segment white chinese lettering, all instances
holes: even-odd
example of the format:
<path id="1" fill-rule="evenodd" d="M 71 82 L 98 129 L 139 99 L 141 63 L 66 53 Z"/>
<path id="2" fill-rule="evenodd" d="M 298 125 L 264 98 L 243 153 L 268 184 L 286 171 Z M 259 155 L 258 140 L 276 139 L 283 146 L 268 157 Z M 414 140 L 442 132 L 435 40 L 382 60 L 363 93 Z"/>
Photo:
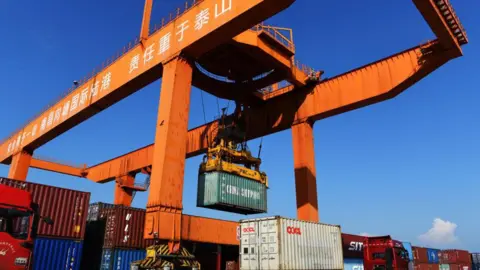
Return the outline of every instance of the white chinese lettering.
<path id="1" fill-rule="evenodd" d="M 99 88 L 99 82 L 95 82 L 91 87 L 91 97 L 95 97 L 97 95 Z"/>
<path id="2" fill-rule="evenodd" d="M 54 123 L 59 121 L 61 116 L 62 109 L 60 106 L 55 112 L 54 119 Z"/>
<path id="3" fill-rule="evenodd" d="M 68 114 L 70 105 L 70 101 L 68 101 L 64 104 L 62 114 L 62 117 L 66 117 Z"/>
<path id="4" fill-rule="evenodd" d="M 47 127 L 51 126 L 53 122 L 54 113 L 52 110 L 49 114 L 47 122 Z"/>
<path id="5" fill-rule="evenodd" d="M 138 69 L 139 65 L 139 61 L 140 55 L 138 54 L 133 57 L 132 58 L 130 64 L 130 68 L 129 73 L 131 73 L 135 70 Z"/>
<path id="6" fill-rule="evenodd" d="M 47 119 L 48 118 L 44 117 L 41 122 L 40 131 L 42 132 L 44 131 L 46 127 Z"/>
<path id="7" fill-rule="evenodd" d="M 215 5 L 215 18 L 216 18 L 222 15 L 228 11 L 230 11 L 232 8 L 232 0 L 221 0 L 222 2 L 221 12 L 218 12 L 218 4 Z M 228 1 L 228 5 L 226 8 L 225 2 Z"/>
<path id="8" fill-rule="evenodd" d="M 110 85 L 111 81 L 111 72 L 107 72 L 109 73 L 106 73 L 104 77 L 102 78 L 102 82 L 101 91 L 104 90 L 108 89 Z"/>
<path id="9" fill-rule="evenodd" d="M 32 129 L 32 133 L 31 131 L 32 135 L 32 137 L 36 135 L 37 127 L 38 129 L 37 124 L 35 124 Z"/>
<path id="10" fill-rule="evenodd" d="M 80 106 L 85 104 L 88 98 L 88 94 L 89 88 L 84 88 L 86 89 L 82 90 L 80 98 Z"/>
<path id="11" fill-rule="evenodd" d="M 207 8 L 203 10 L 198 14 L 196 16 L 195 24 L 194 28 L 195 30 L 199 30 L 203 28 L 203 26 L 209 22 L 209 9 Z"/>
<path id="12" fill-rule="evenodd" d="M 160 44 L 159 53 L 157 54 L 162 54 L 169 50 L 170 46 L 170 43 L 171 33 L 169 32 L 161 38 L 159 44 Z"/>
<path id="13" fill-rule="evenodd" d="M 24 132 L 22 136 L 21 143 L 23 144 L 24 141 L 26 137 L 30 135 L 30 132 L 26 133 L 28 132 Z"/>
<path id="14" fill-rule="evenodd" d="M 180 36 L 178 40 L 178 42 L 181 42 L 183 40 L 184 36 L 184 32 L 189 28 L 188 23 L 189 21 L 187 20 L 181 24 L 177 27 L 180 30 L 175 34 L 180 35 Z"/>
<path id="15" fill-rule="evenodd" d="M 22 138 L 21 135 L 19 135 L 16 142 L 16 147 L 14 148 L 18 148 L 20 146 L 21 138 Z"/>
<path id="16" fill-rule="evenodd" d="M 153 53 L 154 51 L 153 46 L 156 44 L 151 44 L 153 45 L 148 46 L 145 50 L 143 58 L 144 58 L 144 64 L 146 64 L 151 60 L 153 59 Z"/>
<path id="17" fill-rule="evenodd" d="M 9 155 L 12 150 L 12 143 L 10 142 L 8 146 L 7 152 Z"/>
<path id="18" fill-rule="evenodd" d="M 79 100 L 79 94 L 75 94 L 77 95 L 73 96 L 70 106 L 70 111 L 73 111 L 77 109 Z"/>

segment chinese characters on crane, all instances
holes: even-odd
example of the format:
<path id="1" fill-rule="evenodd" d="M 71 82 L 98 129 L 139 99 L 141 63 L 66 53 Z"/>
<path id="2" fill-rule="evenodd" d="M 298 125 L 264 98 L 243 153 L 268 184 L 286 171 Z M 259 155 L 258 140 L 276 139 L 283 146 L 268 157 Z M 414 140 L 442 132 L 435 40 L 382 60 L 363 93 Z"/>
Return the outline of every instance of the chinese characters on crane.
<path id="1" fill-rule="evenodd" d="M 179 43 L 183 41 L 187 31 L 193 31 L 197 32 L 202 30 L 210 21 L 210 8 L 203 8 L 195 16 L 195 22 L 191 22 L 187 19 L 176 24 L 176 28 L 174 33 L 170 32 L 166 33 L 159 38 L 157 45 L 155 41 L 145 48 L 143 55 L 137 54 L 131 58 L 129 68 L 129 74 L 133 73 L 140 68 L 140 62 L 145 66 L 151 62 L 154 58 L 163 56 L 172 46 L 171 41 L 175 39 Z M 228 12 L 232 10 L 232 0 L 222 0 L 215 4 L 214 9 L 215 13 L 213 18 L 216 19 Z M 190 27 L 192 23 L 194 27 Z M 159 61 L 155 61 L 157 64 Z"/>
<path id="2" fill-rule="evenodd" d="M 186 19 L 175 24 L 175 31 L 166 33 L 157 40 L 144 49 L 143 53 L 134 55 L 129 61 L 128 69 L 128 74 L 132 74 L 139 69 L 142 63 L 144 67 L 152 62 L 156 57 L 163 57 L 172 47 L 172 40 L 179 43 L 183 42 L 189 31 L 200 32 L 210 23 L 211 19 L 215 20 L 219 18 L 232 10 L 232 0 L 217 0 L 213 8 L 201 8 L 199 12 L 190 20 Z M 109 70 L 100 78 L 96 78 L 92 84 L 77 92 L 70 98 L 47 113 L 45 113 L 43 118 L 37 119 L 29 131 L 24 129 L 17 137 L 12 138 L 8 145 L 7 154 L 12 154 L 16 151 L 21 150 L 25 139 L 30 137 L 32 140 L 36 137 L 47 132 L 52 127 L 60 123 L 81 109 L 89 105 L 89 101 L 103 92 L 109 90 L 112 79 L 112 74 Z M 155 63 L 161 62 L 158 58 Z M 213 10 L 215 14 L 209 14 Z"/>

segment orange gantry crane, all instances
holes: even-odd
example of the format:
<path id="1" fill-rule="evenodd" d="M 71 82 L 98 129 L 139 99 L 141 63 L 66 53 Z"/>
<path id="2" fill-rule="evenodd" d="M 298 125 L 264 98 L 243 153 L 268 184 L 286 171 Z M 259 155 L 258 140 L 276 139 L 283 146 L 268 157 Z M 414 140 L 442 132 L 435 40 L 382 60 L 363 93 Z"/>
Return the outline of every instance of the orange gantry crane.
<path id="1" fill-rule="evenodd" d="M 148 239 L 156 237 L 170 241 L 170 250 L 179 250 L 180 240 L 237 245 L 236 223 L 205 218 L 183 215 L 183 184 L 185 159 L 205 152 L 209 145 L 208 138 L 215 138 L 219 122 L 213 122 L 187 131 L 190 91 L 192 85 L 219 97 L 236 101 L 239 106 L 243 106 L 246 119 L 246 135 L 249 140 L 292 128 L 298 219 L 319 221 L 316 188 L 316 179 L 312 127 L 316 121 L 393 98 L 447 62 L 462 55 L 461 46 L 468 43 L 467 35 L 448 0 L 412 0 L 435 34 L 437 39 L 329 79 L 320 80 L 321 71 L 312 77 L 311 69 L 298 65 L 294 59 L 295 47 L 291 38 L 281 33 L 280 29 L 259 24 L 264 20 L 287 8 L 295 0 L 214 0 L 194 1 L 184 12 L 152 34 L 148 33 L 152 0 L 146 0 L 140 40 L 137 44 L 128 47 L 125 53 L 102 70 L 83 82 L 72 92 L 0 145 L 0 162 L 10 165 L 9 177 L 25 181 L 29 167 L 37 168 L 86 178 L 99 183 L 116 180 L 116 203 L 130 204 L 132 191 L 143 189 L 134 186 L 133 180 L 136 173 L 144 172 L 151 175 L 151 179 L 144 236 Z M 34 150 L 80 123 L 159 78 L 163 78 L 154 144 L 91 167 L 78 168 L 31 157 Z M 278 83 L 285 80 L 290 84 L 285 87 L 278 87 Z"/>

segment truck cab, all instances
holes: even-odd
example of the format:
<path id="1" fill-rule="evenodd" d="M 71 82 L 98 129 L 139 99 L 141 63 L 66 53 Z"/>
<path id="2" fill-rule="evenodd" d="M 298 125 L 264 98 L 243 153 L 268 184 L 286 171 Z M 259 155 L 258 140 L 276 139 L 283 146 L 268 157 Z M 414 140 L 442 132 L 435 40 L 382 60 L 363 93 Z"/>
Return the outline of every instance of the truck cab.
<path id="1" fill-rule="evenodd" d="M 0 270 L 7 270 L 31 269 L 32 264 L 34 240 L 36 236 L 39 221 L 41 217 L 38 212 L 39 208 L 37 204 L 33 203 L 31 194 L 27 191 L 20 189 L 0 184 Z M 51 218 L 42 218 L 48 224 L 52 224 Z"/>
<path id="2" fill-rule="evenodd" d="M 364 270 L 408 270 L 408 266 L 409 260 L 408 253 L 401 242 L 394 240 L 389 236 L 370 237 L 366 237 L 364 241 L 363 251 L 364 253 Z"/>

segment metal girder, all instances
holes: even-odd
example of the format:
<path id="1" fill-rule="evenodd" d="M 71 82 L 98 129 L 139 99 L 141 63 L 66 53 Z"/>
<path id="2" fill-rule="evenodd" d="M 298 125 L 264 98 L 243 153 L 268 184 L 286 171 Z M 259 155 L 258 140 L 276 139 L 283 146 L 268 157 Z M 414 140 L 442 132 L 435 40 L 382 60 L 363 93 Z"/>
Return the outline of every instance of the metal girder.
<path id="1" fill-rule="evenodd" d="M 434 42 L 413 48 L 330 79 L 311 87 L 299 88 L 285 93 L 285 89 L 277 89 L 283 94 L 275 97 L 272 92 L 272 97 L 266 100 L 264 104 L 246 110 L 248 120 L 247 135 L 250 140 L 291 128 L 292 125 L 310 120 L 314 121 L 329 117 L 383 101 L 394 97 L 402 92 L 444 64 L 450 59 L 444 51 L 438 49 L 438 44 Z M 136 172 L 152 164 L 153 144 L 122 156 L 86 169 L 87 178 L 97 182 L 105 182 L 113 180 L 120 173 Z M 207 138 L 211 140 L 216 134 L 217 122 L 213 122 L 188 131 L 186 158 L 195 156 L 204 152 L 208 145 Z"/>
<path id="2" fill-rule="evenodd" d="M 203 0 L 194 5 L 162 28 L 125 53 L 108 66 L 83 83 L 49 109 L 0 144 L 0 162 L 6 164 L 11 163 L 11 156 L 26 149 L 30 152 L 89 118 L 156 80 L 162 77 L 162 64 L 181 52 L 185 53 L 190 57 L 197 58 L 218 45 L 226 42 L 246 30 L 290 6 L 296 0 Z M 210 21 L 199 29 L 195 29 L 194 25 L 186 25 L 185 22 L 195 22 L 196 16 L 201 10 L 210 10 Z"/>

